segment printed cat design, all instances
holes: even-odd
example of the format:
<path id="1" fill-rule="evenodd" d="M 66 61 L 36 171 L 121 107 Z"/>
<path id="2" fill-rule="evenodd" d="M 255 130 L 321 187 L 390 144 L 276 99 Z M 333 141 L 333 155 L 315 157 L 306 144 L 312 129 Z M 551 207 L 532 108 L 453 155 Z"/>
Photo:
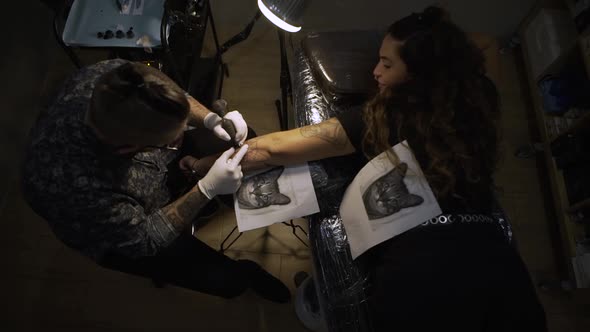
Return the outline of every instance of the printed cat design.
<path id="1" fill-rule="evenodd" d="M 287 196 L 280 193 L 277 180 L 281 175 L 285 168 L 280 167 L 244 180 L 242 184 L 236 193 L 239 207 L 242 209 L 259 209 L 274 205 L 285 205 L 290 203 L 291 199 Z"/>
<path id="2" fill-rule="evenodd" d="M 408 167 L 406 163 L 402 163 L 394 169 L 371 184 L 365 191 L 363 195 L 363 200 L 369 220 L 374 220 L 389 216 L 399 211 L 404 208 L 413 207 L 421 204 L 424 200 L 421 196 L 410 194 L 403 180 L 406 174 Z"/>

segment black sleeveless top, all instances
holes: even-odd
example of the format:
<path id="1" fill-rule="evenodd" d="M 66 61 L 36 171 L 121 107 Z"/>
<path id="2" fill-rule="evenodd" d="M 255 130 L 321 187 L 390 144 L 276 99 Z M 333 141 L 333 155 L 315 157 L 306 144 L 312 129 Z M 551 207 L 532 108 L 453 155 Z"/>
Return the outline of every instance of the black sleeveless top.
<path id="1" fill-rule="evenodd" d="M 480 185 L 471 183 L 467 181 L 465 176 L 461 171 L 457 171 L 456 178 L 457 183 L 455 193 L 443 198 L 438 198 L 440 206 L 444 214 L 457 214 L 461 213 L 480 214 L 488 214 L 492 212 L 494 199 L 492 188 L 486 185 Z M 369 161 L 362 152 L 362 138 L 366 130 L 365 124 L 362 118 L 362 109 L 358 108 L 337 115 L 337 118 L 345 131 L 350 141 L 355 148 L 360 158 L 363 158 L 365 163 Z M 418 162 L 423 170 L 428 166 L 429 160 L 427 155 L 423 148 L 424 144 L 416 137 L 404 137 L 408 142 Z M 389 142 L 391 147 L 399 143 L 398 136 L 394 129 L 396 124 L 391 124 Z"/>
<path id="2" fill-rule="evenodd" d="M 514 246 L 508 243 L 500 228 L 493 224 L 482 224 L 454 223 L 438 227 L 416 227 L 370 249 L 359 258 L 368 268 L 370 277 L 369 301 L 371 308 L 373 325 L 376 331 L 425 331 L 442 330 L 465 331 L 546 331 L 545 316 L 526 268 Z M 444 214 L 490 214 L 494 205 L 492 189 L 468 185 L 461 174 L 457 174 L 457 195 L 438 200 Z M 357 151 L 357 158 L 363 158 L 361 143 L 365 129 L 361 109 L 341 113 L 337 117 Z M 406 137 L 418 161 L 423 169 L 427 166 L 428 158 L 419 141 L 412 137 Z M 391 146 L 398 143 L 396 132 L 390 135 Z"/>

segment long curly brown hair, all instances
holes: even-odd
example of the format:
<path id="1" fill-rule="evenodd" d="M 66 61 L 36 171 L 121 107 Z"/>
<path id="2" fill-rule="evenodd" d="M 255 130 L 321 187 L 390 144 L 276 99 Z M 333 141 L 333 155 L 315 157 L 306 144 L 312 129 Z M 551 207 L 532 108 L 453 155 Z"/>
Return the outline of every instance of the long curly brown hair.
<path id="1" fill-rule="evenodd" d="M 406 17 L 391 25 L 387 32 L 396 40 L 402 42 L 399 52 L 400 57 L 407 67 L 408 76 L 407 80 L 378 94 L 366 104 L 363 115 L 367 130 L 363 138 L 363 151 L 369 158 L 388 150 L 390 158 L 395 165 L 400 161 L 391 148 L 390 133 L 395 134 L 400 141 L 407 139 L 418 157 L 420 151 L 425 157 L 425 162 L 421 162 L 426 178 L 438 198 L 456 193 L 458 180 L 469 185 L 492 187 L 492 174 L 497 163 L 498 138 L 497 127 L 499 102 L 495 87 L 491 81 L 485 77 L 484 57 L 482 53 L 459 27 L 447 20 L 445 12 L 436 7 L 429 7 L 424 12 Z"/>

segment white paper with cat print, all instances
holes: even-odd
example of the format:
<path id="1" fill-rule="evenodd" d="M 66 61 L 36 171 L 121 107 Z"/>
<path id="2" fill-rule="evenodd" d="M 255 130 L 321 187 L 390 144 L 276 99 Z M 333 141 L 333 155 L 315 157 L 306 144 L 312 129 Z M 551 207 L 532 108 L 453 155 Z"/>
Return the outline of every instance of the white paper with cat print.
<path id="1" fill-rule="evenodd" d="M 319 207 L 313 186 L 310 171 L 307 164 L 275 168 L 265 172 L 246 177 L 242 180 L 242 184 L 234 196 L 234 204 L 238 228 L 240 232 L 268 226 L 277 223 L 313 214 L 319 212 Z"/>
<path id="2" fill-rule="evenodd" d="M 385 152 L 371 160 L 356 176 L 345 192 L 340 209 L 340 213 L 347 235 L 353 260 L 367 250 L 374 246 L 406 231 L 442 213 L 439 205 L 426 179 L 407 142 L 405 141 L 392 147 L 401 161 L 396 168 L 388 158 Z"/>

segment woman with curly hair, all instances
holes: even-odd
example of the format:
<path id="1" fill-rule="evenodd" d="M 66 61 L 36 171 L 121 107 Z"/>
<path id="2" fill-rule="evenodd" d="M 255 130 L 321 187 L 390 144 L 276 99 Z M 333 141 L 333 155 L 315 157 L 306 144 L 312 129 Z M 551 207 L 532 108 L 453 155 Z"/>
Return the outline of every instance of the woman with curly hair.
<path id="1" fill-rule="evenodd" d="M 431 7 L 419 14 L 413 14 L 392 24 L 383 40 L 379 55 L 380 59 L 373 73 L 380 90 L 360 112 L 345 112 L 322 123 L 259 137 L 247 142 L 250 148 L 242 163 L 244 170 L 279 165 L 285 165 L 337 156 L 356 154 L 362 156 L 366 162 L 385 151 L 396 166 L 400 161 L 391 146 L 407 140 L 436 197 L 444 215 L 490 215 L 494 210 L 493 173 L 497 164 L 499 103 L 495 85 L 485 76 L 484 57 L 462 30 L 448 20 L 442 9 Z M 434 328 L 457 331 L 545 331 L 545 316 L 526 268 L 515 248 L 506 241 L 496 224 L 454 223 L 443 227 L 417 227 L 380 244 L 361 256 L 369 262 L 372 285 L 370 292 L 373 323 L 376 330 L 422 331 Z"/>

